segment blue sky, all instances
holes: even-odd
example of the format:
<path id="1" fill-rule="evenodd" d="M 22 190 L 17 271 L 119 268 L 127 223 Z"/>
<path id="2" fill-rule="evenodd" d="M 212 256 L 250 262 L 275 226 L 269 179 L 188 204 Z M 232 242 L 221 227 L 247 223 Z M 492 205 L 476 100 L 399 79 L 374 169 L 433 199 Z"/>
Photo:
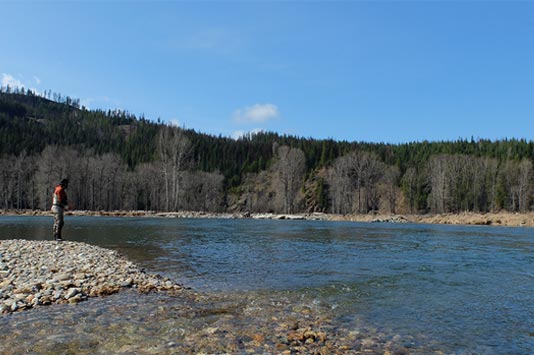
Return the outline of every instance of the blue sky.
<path id="1" fill-rule="evenodd" d="M 50 90 L 77 98 L 90 109 L 119 108 L 154 120 L 158 118 L 206 133 L 233 137 L 242 132 L 264 130 L 306 137 L 394 143 L 427 140 L 454 140 L 460 138 L 534 138 L 534 2 L 444 2 L 434 1 L 304 2 L 171 2 L 137 1 L 101 2 L 0 2 L 0 79 L 3 85 L 19 85 L 39 91 Z"/>

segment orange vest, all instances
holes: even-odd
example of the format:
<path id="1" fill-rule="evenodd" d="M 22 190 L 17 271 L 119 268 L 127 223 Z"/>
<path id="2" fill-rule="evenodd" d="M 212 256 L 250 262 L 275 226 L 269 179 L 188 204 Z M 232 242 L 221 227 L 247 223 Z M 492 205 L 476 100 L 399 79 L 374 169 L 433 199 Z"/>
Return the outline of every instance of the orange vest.
<path id="1" fill-rule="evenodd" d="M 67 204 L 67 198 L 65 190 L 62 185 L 57 185 L 54 192 L 53 197 L 53 205 L 61 207 L 65 207 Z"/>

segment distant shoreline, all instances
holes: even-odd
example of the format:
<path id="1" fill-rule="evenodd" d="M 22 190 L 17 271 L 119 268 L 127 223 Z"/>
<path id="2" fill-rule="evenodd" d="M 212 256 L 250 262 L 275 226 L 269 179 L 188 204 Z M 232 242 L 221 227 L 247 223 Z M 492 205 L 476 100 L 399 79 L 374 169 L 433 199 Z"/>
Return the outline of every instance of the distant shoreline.
<path id="1" fill-rule="evenodd" d="M 467 212 L 456 214 L 424 214 L 420 215 L 412 214 L 358 214 L 344 215 L 320 213 L 292 214 L 250 213 L 214 213 L 190 211 L 168 212 L 140 211 L 85 211 L 73 210 L 65 213 L 69 216 L 97 216 L 120 217 L 144 217 L 167 218 L 196 218 L 245 219 L 290 220 L 345 221 L 375 223 L 406 223 L 463 225 L 525 227 L 534 227 L 534 212 L 522 213 L 499 212 L 495 213 L 479 213 Z M 52 216 L 51 212 L 36 210 L 0 210 L 0 216 Z"/>

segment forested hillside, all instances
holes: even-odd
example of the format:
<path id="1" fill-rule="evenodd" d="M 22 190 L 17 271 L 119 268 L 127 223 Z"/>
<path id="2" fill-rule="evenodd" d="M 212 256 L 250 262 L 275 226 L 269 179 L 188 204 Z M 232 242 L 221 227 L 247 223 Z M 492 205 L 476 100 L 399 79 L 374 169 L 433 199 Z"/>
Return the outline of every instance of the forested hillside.
<path id="1" fill-rule="evenodd" d="M 207 135 L 187 129 L 170 126 L 122 111 L 89 110 L 80 106 L 79 100 L 48 91 L 39 95 L 23 89 L 1 88 L 0 93 L 0 209 L 49 209 L 52 187 L 63 177 L 71 179 L 69 197 L 78 209 L 99 210 L 142 210 L 175 211 L 179 210 L 272 212 L 289 213 L 320 211 L 339 214 L 379 212 L 396 213 L 436 213 L 470 211 L 481 212 L 505 210 L 524 212 L 533 209 L 533 170 L 534 144 L 530 141 L 512 139 L 496 141 L 474 139 L 449 142 L 417 142 L 398 144 L 335 141 L 261 133 L 237 139 Z"/>

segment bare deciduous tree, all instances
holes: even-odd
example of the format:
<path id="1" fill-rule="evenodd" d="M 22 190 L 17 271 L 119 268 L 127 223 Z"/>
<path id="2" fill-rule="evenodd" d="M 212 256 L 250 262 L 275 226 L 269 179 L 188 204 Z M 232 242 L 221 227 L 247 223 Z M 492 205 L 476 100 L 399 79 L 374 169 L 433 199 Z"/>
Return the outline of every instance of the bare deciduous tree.
<path id="1" fill-rule="evenodd" d="M 378 187 L 378 184 L 382 177 L 385 167 L 375 154 L 361 151 L 353 151 L 342 159 L 340 162 L 343 167 L 343 174 L 347 174 L 348 181 L 352 190 L 352 194 L 356 194 L 355 207 L 350 206 L 350 211 L 354 210 L 359 213 L 366 213 L 370 211 L 378 210 L 379 206 L 380 195 Z"/>
<path id="2" fill-rule="evenodd" d="M 12 204 L 11 199 L 12 188 L 11 188 L 13 177 L 13 169 L 12 171 L 13 163 L 13 157 L 0 157 L 0 189 L 1 203 L 4 209 L 10 209 Z"/>
<path id="3" fill-rule="evenodd" d="M 36 176 L 36 180 L 38 188 L 39 204 L 40 208 L 44 210 L 49 209 L 51 202 L 52 190 L 56 184 L 58 184 L 61 179 L 69 176 L 68 165 L 66 157 L 68 154 L 73 155 L 76 153 L 71 149 L 58 146 L 46 146 L 38 160 L 38 166 Z"/>
<path id="4" fill-rule="evenodd" d="M 518 193 L 519 211 L 523 213 L 528 211 L 530 206 L 532 189 L 531 191 L 531 185 L 533 170 L 533 165 L 531 161 L 527 159 L 523 159 L 519 164 L 519 171 L 517 185 L 518 183 Z"/>
<path id="5" fill-rule="evenodd" d="M 387 202 L 390 213 L 394 214 L 396 213 L 397 199 L 399 191 L 398 185 L 398 181 L 400 177 L 400 169 L 396 166 L 390 166 L 386 168 L 382 181 L 383 181 L 383 187 L 384 191 L 383 194 Z"/>
<path id="6" fill-rule="evenodd" d="M 157 147 L 162 167 L 162 171 L 164 178 L 166 203 L 165 210 L 178 210 L 180 201 L 181 185 L 181 180 L 182 174 L 186 167 L 191 151 L 191 145 L 189 140 L 181 129 L 169 126 L 165 126 L 159 131 L 157 142 Z"/>
<path id="7" fill-rule="evenodd" d="M 427 170 L 428 172 L 430 191 L 428 198 L 428 204 L 431 211 L 435 213 L 445 213 L 446 194 L 448 190 L 448 183 L 446 175 L 446 167 L 447 163 L 444 155 L 430 157 Z"/>
<path id="8" fill-rule="evenodd" d="M 276 170 L 280 184 L 278 190 L 283 199 L 283 209 L 284 213 L 293 213 L 294 211 L 296 196 L 303 182 L 305 170 L 305 157 L 303 152 L 299 149 L 286 146 L 276 148 L 277 156 Z"/>
<path id="9" fill-rule="evenodd" d="M 352 186 L 350 180 L 350 161 L 347 155 L 336 159 L 332 167 L 329 171 L 327 180 L 330 187 L 329 189 L 330 195 L 332 212 L 338 214 L 347 214 L 352 212 L 353 197 Z"/>
<path id="10" fill-rule="evenodd" d="M 162 170 L 158 163 L 145 163 L 140 165 L 136 169 L 136 174 L 135 174 L 138 204 L 143 210 L 162 210 L 164 205 L 163 200 L 164 183 L 161 172 Z"/>
<path id="11" fill-rule="evenodd" d="M 207 172 L 197 171 L 193 172 L 189 171 L 184 173 L 184 182 L 187 184 L 184 190 L 183 197 L 188 209 L 193 210 L 207 212 L 219 212 L 222 205 L 222 191 L 224 176 L 218 172 Z"/>
<path id="12" fill-rule="evenodd" d="M 335 161 L 330 173 L 329 178 L 331 197 L 335 213 L 350 213 L 354 211 L 361 213 L 366 213 L 370 211 L 378 210 L 380 197 L 378 184 L 382 177 L 385 167 L 383 163 L 379 161 L 376 155 L 367 152 L 357 151 L 353 151 L 347 155 L 340 157 Z M 352 198 L 355 194 L 356 199 Z"/>
<path id="13" fill-rule="evenodd" d="M 512 161 L 507 161 L 504 167 L 504 185 L 503 187 L 507 193 L 508 200 L 505 208 L 512 211 L 526 212 L 530 206 L 531 196 L 532 164 L 530 160 L 525 159 L 520 162 Z"/>
<path id="14" fill-rule="evenodd" d="M 470 211 L 486 212 L 493 208 L 493 202 L 496 196 L 497 182 L 497 169 L 498 163 L 495 159 L 487 158 L 481 158 L 463 155 L 438 155 L 430 158 L 427 168 L 428 176 L 428 183 L 430 190 L 428 202 L 431 211 L 435 213 Z M 505 174 L 512 177 L 515 165 L 510 162 L 506 164 L 508 172 Z M 513 186 L 509 182 L 506 186 Z M 512 199 L 517 196 L 512 194 Z"/>
<path id="15" fill-rule="evenodd" d="M 362 176 L 360 189 L 364 189 L 365 195 L 364 204 L 359 203 L 359 213 L 363 212 L 366 213 L 370 211 L 378 211 L 380 195 L 379 193 L 378 184 L 382 177 L 385 169 L 385 164 L 382 163 L 375 154 L 364 152 L 360 156 L 360 169 Z M 360 192 L 358 192 L 359 197 L 360 199 Z"/>
<path id="16" fill-rule="evenodd" d="M 401 180 L 402 187 L 404 192 L 405 199 L 407 200 L 408 206 L 410 213 L 414 213 L 416 211 L 417 203 L 416 199 L 418 186 L 418 176 L 415 168 L 411 167 L 406 170 L 406 171 Z"/>

